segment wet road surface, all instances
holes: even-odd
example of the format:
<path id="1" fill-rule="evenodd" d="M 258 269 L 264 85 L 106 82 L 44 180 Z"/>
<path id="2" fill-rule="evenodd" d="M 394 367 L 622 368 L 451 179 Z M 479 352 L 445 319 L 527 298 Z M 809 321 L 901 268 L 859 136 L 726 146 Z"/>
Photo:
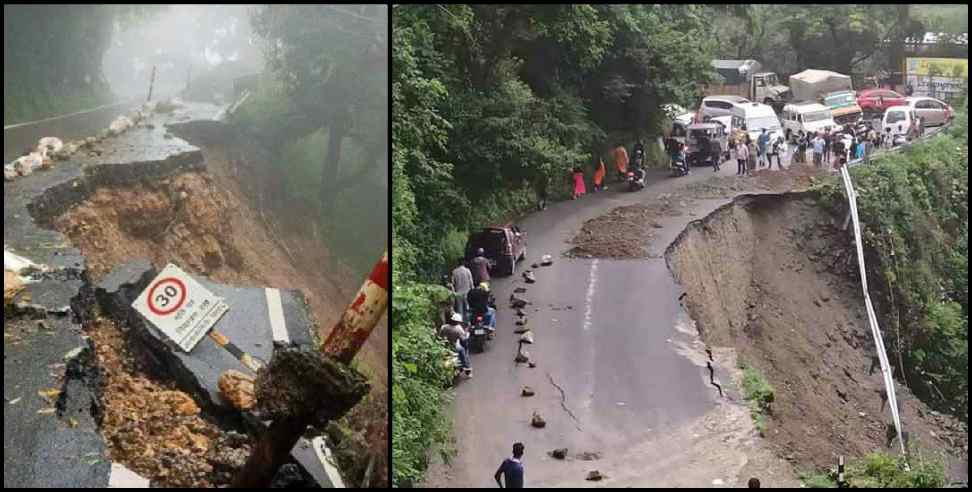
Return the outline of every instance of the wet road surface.
<path id="1" fill-rule="evenodd" d="M 458 452 L 449 469 L 436 464 L 430 472 L 429 485 L 468 487 L 495 486 L 492 476 L 502 459 L 509 455 L 514 441 L 525 442 L 528 487 L 583 486 L 587 469 L 596 467 L 597 462 L 563 462 L 546 455 L 552 449 L 568 447 L 570 456 L 583 452 L 600 452 L 605 459 L 617 459 L 639 445 L 659 438 L 714 409 L 717 393 L 706 381 L 705 369 L 676 351 L 675 343 L 689 344 L 692 337 L 676 330 L 680 292 L 666 266 L 662 253 L 689 221 L 701 218 L 727 200 L 700 201 L 683 216 L 658 218 L 661 227 L 649 247 L 651 258 L 643 260 L 573 259 L 560 256 L 584 222 L 620 206 L 639 202 L 669 191 L 674 186 L 707 179 L 715 174 L 710 168 L 697 168 L 686 178 L 670 178 L 665 170 L 650 170 L 649 187 L 639 192 L 609 191 L 550 206 L 546 211 L 530 215 L 520 223 L 528 238 L 527 260 L 519 264 L 516 277 L 495 279 L 492 286 L 499 306 L 496 338 L 485 354 L 472 354 L 473 380 L 459 382 L 454 408 L 455 436 Z M 515 287 L 527 287 L 527 293 L 517 295 L 534 303 L 525 309 L 537 343 L 524 346 L 538 366 L 515 365 L 518 335 L 513 334 L 515 314 L 507 302 Z M 525 284 L 519 274 L 546 253 L 554 256 L 554 266 L 535 269 L 537 284 Z M 548 422 L 544 429 L 531 428 L 529 420 L 535 410 Z M 520 397 L 520 389 L 526 384 L 538 392 L 533 398 Z M 724 164 L 719 175 L 732 175 L 735 170 Z"/>

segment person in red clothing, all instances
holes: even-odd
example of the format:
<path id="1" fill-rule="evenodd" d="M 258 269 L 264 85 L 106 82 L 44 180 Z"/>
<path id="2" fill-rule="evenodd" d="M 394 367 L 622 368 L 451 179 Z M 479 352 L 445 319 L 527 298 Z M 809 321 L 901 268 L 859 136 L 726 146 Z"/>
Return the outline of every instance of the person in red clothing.
<path id="1" fill-rule="evenodd" d="M 606 174 L 606 170 L 605 165 L 603 161 L 599 156 L 595 156 L 596 170 L 594 176 L 594 192 L 602 191 L 607 189 L 603 184 L 603 180 Z"/>
<path id="2" fill-rule="evenodd" d="M 584 174 L 582 168 L 575 168 L 573 172 L 573 194 L 572 199 L 576 199 L 585 194 L 586 194 L 586 188 L 584 180 Z"/>

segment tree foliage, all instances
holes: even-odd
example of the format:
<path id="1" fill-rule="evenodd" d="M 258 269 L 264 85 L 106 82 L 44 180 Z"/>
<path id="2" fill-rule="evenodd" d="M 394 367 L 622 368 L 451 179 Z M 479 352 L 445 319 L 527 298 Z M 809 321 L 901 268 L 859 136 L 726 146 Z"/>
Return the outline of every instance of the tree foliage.
<path id="1" fill-rule="evenodd" d="M 113 100 L 110 88 L 102 72 L 101 60 L 111 41 L 115 23 L 127 25 L 138 23 L 165 8 L 161 6 L 140 5 L 4 5 L 4 122 L 7 124 L 91 108 Z"/>

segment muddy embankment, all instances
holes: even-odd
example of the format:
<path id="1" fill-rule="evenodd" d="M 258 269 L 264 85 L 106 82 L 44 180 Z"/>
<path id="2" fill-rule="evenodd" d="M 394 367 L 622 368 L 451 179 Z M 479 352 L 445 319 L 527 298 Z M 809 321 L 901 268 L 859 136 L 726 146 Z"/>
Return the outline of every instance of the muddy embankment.
<path id="1" fill-rule="evenodd" d="M 42 220 L 64 233 L 86 258 L 89 282 L 97 282 L 117 266 L 142 258 L 150 260 L 158 270 L 171 261 L 188 271 L 230 285 L 295 289 L 302 291 L 318 323 L 322 339 L 340 316 L 361 280 L 346 274 L 312 237 L 300 237 L 280 228 L 273 215 L 254 206 L 255 199 L 244 191 L 253 188 L 242 179 L 227 142 L 235 142 L 223 125 L 212 121 L 170 126 L 171 133 L 202 149 L 203 163 L 198 167 L 116 180 L 99 180 L 78 197 L 69 189 L 49 193 L 50 203 L 71 203 L 70 207 L 46 207 Z M 209 441 L 214 449 L 227 439 L 239 441 L 239 433 L 225 434 L 196 422 L 184 423 L 162 433 L 164 425 L 154 425 L 148 430 L 105 426 L 112 452 L 139 471 L 170 485 L 224 484 L 229 478 L 205 456 Z M 358 358 L 359 367 L 372 379 L 373 392 L 352 414 L 337 433 L 341 436 L 336 450 L 346 478 L 353 484 L 358 484 L 370 462 L 372 485 L 388 479 L 382 475 L 387 468 L 387 326 L 381 326 Z M 96 343 L 99 363 L 108 374 L 108 414 L 135 414 L 145 405 L 123 397 L 126 393 L 167 409 L 172 397 L 169 385 L 132 361 L 126 347 L 132 345 L 126 332 L 101 318 L 94 326 L 86 326 Z M 151 440 L 144 446 L 138 438 L 144 433 L 163 438 L 173 431 L 172 442 L 186 441 L 181 448 L 201 451 L 194 468 L 176 465 L 176 469 L 196 471 L 186 483 L 165 479 L 170 468 L 134 455 L 158 451 Z M 123 173 L 136 166 L 118 166 Z M 155 439 L 155 443 L 165 448 L 167 444 Z M 117 404 L 113 410 L 112 394 Z"/>
<path id="2" fill-rule="evenodd" d="M 762 371 L 776 391 L 765 437 L 778 454 L 800 469 L 831 467 L 838 455 L 859 456 L 875 450 L 888 449 L 885 427 L 891 416 L 880 395 L 883 385 L 879 369 L 871 371 L 871 361 L 875 351 L 867 321 L 850 231 L 843 230 L 844 217 L 831 216 L 818 206 L 810 192 L 775 195 L 742 195 L 700 221 L 692 222 L 665 253 L 670 268 L 686 294 L 684 301 L 704 343 L 714 348 L 731 348 L 737 352 L 739 360 Z M 921 449 L 924 457 L 940 456 L 953 477 L 967 476 L 967 428 L 957 421 L 935 414 L 899 383 L 896 389 L 904 429 L 909 432 L 912 450 Z"/>

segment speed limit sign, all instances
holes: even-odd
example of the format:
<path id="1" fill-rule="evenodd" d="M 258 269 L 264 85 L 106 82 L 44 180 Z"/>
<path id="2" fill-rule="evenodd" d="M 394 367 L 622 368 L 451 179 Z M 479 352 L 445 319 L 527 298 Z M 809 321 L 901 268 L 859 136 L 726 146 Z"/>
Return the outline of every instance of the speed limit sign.
<path id="1" fill-rule="evenodd" d="M 190 352 L 228 310 L 228 306 L 223 299 L 219 298 L 178 267 L 170 264 L 150 283 L 148 288 L 137 298 L 132 307 L 170 339 L 186 352 Z"/>

